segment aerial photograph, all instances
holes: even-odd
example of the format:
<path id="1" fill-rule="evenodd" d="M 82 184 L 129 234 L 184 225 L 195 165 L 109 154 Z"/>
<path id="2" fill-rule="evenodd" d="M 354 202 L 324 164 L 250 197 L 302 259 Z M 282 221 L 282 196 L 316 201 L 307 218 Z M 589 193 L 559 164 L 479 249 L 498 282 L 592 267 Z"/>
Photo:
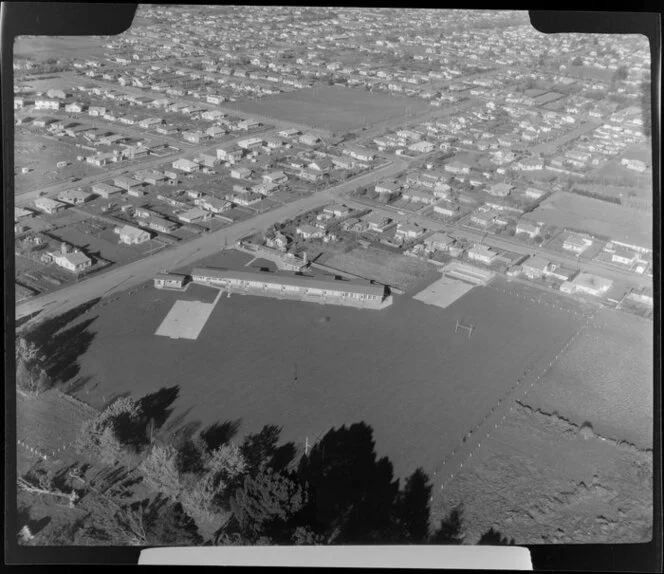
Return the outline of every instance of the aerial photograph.
<path id="1" fill-rule="evenodd" d="M 539 32 L 526 11 L 282 6 L 139 5 L 130 28 L 116 36 L 19 36 L 13 53 L 17 529 L 18 544 L 28 546 L 471 545 L 616 544 L 649 542 L 653 536 L 654 332 L 653 178 L 650 99 L 651 59 L 647 36 Z"/>

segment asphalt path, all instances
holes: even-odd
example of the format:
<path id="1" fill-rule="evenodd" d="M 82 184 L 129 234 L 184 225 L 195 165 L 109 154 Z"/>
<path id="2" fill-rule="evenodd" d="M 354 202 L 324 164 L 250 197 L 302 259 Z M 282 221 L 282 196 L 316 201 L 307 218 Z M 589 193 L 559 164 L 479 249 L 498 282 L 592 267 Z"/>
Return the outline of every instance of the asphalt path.
<path id="1" fill-rule="evenodd" d="M 16 306 L 16 319 L 41 311 L 37 320 L 56 311 L 60 313 L 95 297 L 109 296 L 116 291 L 127 289 L 145 282 L 161 271 L 192 264 L 199 260 L 219 252 L 225 244 L 232 245 L 238 240 L 257 230 L 266 228 L 274 223 L 294 217 L 300 213 L 324 206 L 356 187 L 370 184 L 382 177 L 389 177 L 404 169 L 408 163 L 400 159 L 378 169 L 352 179 L 341 184 L 313 194 L 291 203 L 230 226 L 213 233 L 203 235 L 193 240 L 167 248 L 145 259 L 140 260 L 93 275 L 81 282 L 29 300 Z"/>

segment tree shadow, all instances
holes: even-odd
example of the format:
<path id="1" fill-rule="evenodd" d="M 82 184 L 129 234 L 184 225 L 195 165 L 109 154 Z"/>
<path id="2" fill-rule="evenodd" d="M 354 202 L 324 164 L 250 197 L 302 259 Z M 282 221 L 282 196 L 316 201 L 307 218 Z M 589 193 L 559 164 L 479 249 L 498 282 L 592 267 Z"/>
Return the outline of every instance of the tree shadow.
<path id="1" fill-rule="evenodd" d="M 65 385 L 64 385 L 62 390 L 69 395 L 73 395 L 85 389 L 89 382 L 93 380 L 92 376 L 79 376 L 75 381 L 71 381 Z"/>
<path id="2" fill-rule="evenodd" d="M 208 451 L 212 451 L 229 442 L 236 435 L 241 423 L 241 418 L 234 421 L 227 421 L 223 423 L 215 423 L 207 427 L 200 432 L 200 436 L 204 443 Z"/>
<path id="3" fill-rule="evenodd" d="M 180 389 L 178 385 L 171 387 L 163 387 L 159 390 L 153 393 L 146 395 L 138 401 L 138 404 L 144 424 L 147 425 L 154 424 L 154 432 L 160 430 L 172 413 L 174 409 L 170 408 L 179 396 Z"/>
<path id="4" fill-rule="evenodd" d="M 32 521 L 28 523 L 30 530 L 33 535 L 37 534 L 45 528 L 52 520 L 50 516 L 45 516 L 38 520 Z"/>
<path id="5" fill-rule="evenodd" d="M 51 381 L 51 387 L 69 381 L 79 373 L 80 369 L 78 358 L 86 352 L 96 335 L 87 328 L 96 320 L 96 316 L 81 322 L 72 327 L 52 336 L 47 343 L 39 348 L 46 358 L 44 365 L 47 374 Z"/>
<path id="6" fill-rule="evenodd" d="M 439 527 L 434 533 L 430 541 L 433 544 L 448 545 L 461 544 L 464 538 L 462 521 L 463 513 L 463 505 L 459 504 L 444 518 L 442 519 Z"/>
<path id="7" fill-rule="evenodd" d="M 510 539 L 504 536 L 498 531 L 492 527 L 483 534 L 480 539 L 477 543 L 479 545 L 514 545 L 515 543 L 514 537 Z"/>
<path id="8" fill-rule="evenodd" d="M 56 334 L 67 325 L 94 307 L 99 302 L 101 298 L 95 298 L 54 317 L 48 318 L 36 325 L 25 334 L 27 341 L 35 344 L 46 353 L 48 354 L 49 345 Z"/>

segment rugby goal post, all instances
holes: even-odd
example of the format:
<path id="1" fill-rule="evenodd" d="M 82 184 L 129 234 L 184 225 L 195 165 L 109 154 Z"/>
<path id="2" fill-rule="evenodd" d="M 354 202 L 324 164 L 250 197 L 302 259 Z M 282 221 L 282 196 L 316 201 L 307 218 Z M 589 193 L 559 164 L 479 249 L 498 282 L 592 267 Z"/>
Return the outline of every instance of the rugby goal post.
<path id="1" fill-rule="evenodd" d="M 474 325 L 472 324 L 466 325 L 457 320 L 456 322 L 455 331 L 454 330 L 455 334 L 460 330 L 465 330 L 468 336 L 468 338 L 471 338 L 474 329 Z"/>

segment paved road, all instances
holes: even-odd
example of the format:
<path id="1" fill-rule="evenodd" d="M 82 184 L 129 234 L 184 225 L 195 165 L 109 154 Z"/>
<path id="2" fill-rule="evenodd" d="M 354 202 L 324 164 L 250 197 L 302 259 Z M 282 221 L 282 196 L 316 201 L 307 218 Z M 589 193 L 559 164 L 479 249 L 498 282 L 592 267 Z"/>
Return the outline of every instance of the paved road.
<path id="1" fill-rule="evenodd" d="M 323 191 L 315 193 L 294 202 L 215 232 L 164 250 L 146 259 L 141 260 L 94 275 L 81 282 L 27 301 L 16 307 L 16 319 L 43 310 L 38 319 L 55 311 L 59 313 L 95 297 L 106 296 L 118 290 L 123 290 L 144 282 L 163 270 L 192 264 L 196 261 L 219 252 L 224 244 L 232 245 L 238 240 L 256 230 L 263 229 L 279 221 L 293 217 L 300 213 L 325 205 L 356 187 L 372 183 L 378 178 L 391 176 L 405 168 L 406 161 L 395 161 L 388 165 Z"/>
<path id="2" fill-rule="evenodd" d="M 42 194 L 52 196 L 68 189 L 76 188 L 88 185 L 130 172 L 157 167 L 166 163 L 170 163 L 176 158 L 182 157 L 190 159 L 202 153 L 231 146 L 240 140 L 259 135 L 265 136 L 276 132 L 274 128 L 266 127 L 265 129 L 253 131 L 248 135 L 237 136 L 229 140 L 224 140 L 173 153 L 168 155 L 131 164 L 121 163 L 119 167 L 108 170 L 102 174 L 92 175 L 75 182 L 66 182 L 24 193 L 15 197 L 15 206 L 26 206 Z"/>

